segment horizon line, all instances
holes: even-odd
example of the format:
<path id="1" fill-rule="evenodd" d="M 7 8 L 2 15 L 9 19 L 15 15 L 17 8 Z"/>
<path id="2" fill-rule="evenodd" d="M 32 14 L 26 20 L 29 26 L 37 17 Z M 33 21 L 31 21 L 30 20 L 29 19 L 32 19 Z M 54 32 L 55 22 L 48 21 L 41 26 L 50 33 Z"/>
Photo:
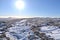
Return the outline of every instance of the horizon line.
<path id="1" fill-rule="evenodd" d="M 47 18 L 46 16 L 0 16 L 0 18 L 29 18 L 40 17 Z M 60 18 L 60 17 L 56 17 L 55 16 L 51 17 L 48 18 L 51 18 Z"/>

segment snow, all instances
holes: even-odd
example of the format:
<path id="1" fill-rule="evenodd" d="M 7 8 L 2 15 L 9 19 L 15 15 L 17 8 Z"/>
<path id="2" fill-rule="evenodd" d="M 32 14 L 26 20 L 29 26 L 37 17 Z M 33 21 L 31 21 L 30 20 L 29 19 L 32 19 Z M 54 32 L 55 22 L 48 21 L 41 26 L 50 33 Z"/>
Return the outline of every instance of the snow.
<path id="1" fill-rule="evenodd" d="M 27 20 L 22 20 L 18 22 L 16 22 L 16 25 L 21 25 L 19 26 L 25 25 Z"/>
<path id="2" fill-rule="evenodd" d="M 24 39 L 28 40 L 27 37 L 29 34 L 30 31 L 30 35 L 33 35 L 33 33 L 30 29 L 30 26 L 17 26 L 15 25 L 14 27 L 8 28 L 9 33 L 8 31 L 6 34 L 7 37 L 12 37 L 11 40 L 13 40 L 16 38 L 18 40 L 24 40 Z M 19 22 L 18 25 L 20 25 Z M 12 39 L 12 38 L 13 38 L 14 39 Z"/>
<path id="3" fill-rule="evenodd" d="M 60 39 L 60 29 L 55 26 L 45 26 L 40 29 L 46 33 L 46 35 L 49 35 L 53 38 L 57 40 L 58 39 Z M 48 32 L 48 33 L 47 34 L 47 32 Z"/>
<path id="4" fill-rule="evenodd" d="M 10 38 L 10 40 L 28 40 L 27 36 L 28 38 L 28 35 L 33 35 L 35 34 L 30 30 L 30 26 L 26 26 L 25 24 L 26 20 L 23 20 L 19 22 L 16 22 L 14 26 L 9 28 L 8 29 L 9 32 L 4 33 L 7 35 L 5 36 Z M 49 35 L 53 38 L 57 40 L 58 39 L 60 39 L 60 29 L 56 26 L 42 26 L 44 27 L 40 27 L 42 32 L 46 33 L 46 35 Z M 36 40 L 40 40 L 42 39 L 38 39 Z M 23 25 L 25 26 L 20 26 Z M 12 23 L 12 25 L 13 25 L 13 24 Z M 29 33 L 30 31 L 30 34 Z"/>
<path id="5" fill-rule="evenodd" d="M 40 28 L 42 29 L 41 30 L 49 31 L 50 30 L 54 30 L 58 28 L 59 27 L 53 26 L 44 26 Z"/>
<path id="6" fill-rule="evenodd" d="M 0 31 L 0 34 L 2 34 L 2 31 Z"/>

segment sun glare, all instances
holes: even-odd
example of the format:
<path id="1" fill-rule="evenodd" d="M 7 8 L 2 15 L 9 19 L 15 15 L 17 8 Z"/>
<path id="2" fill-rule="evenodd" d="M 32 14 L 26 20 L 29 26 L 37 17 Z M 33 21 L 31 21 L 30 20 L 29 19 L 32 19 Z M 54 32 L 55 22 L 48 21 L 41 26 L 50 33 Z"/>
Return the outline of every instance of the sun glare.
<path id="1" fill-rule="evenodd" d="M 15 5 L 17 9 L 24 9 L 25 3 L 24 5 L 24 1 L 20 0 L 21 1 L 16 1 Z"/>

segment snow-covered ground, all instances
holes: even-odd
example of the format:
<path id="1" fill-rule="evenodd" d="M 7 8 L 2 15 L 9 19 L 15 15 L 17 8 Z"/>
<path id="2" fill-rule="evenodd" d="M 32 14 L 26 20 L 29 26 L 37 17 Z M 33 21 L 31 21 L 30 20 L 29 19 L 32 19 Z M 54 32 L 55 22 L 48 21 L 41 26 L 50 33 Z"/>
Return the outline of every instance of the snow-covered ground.
<path id="1" fill-rule="evenodd" d="M 59 39 L 60 40 L 60 29 L 58 27 L 54 26 L 43 26 L 45 27 L 41 27 L 41 31 L 45 32 L 47 36 L 48 35 L 49 35 L 53 38 L 57 40 Z"/>
<path id="2" fill-rule="evenodd" d="M 10 39 L 11 40 L 29 40 L 28 37 L 28 35 L 34 35 L 34 33 L 30 30 L 30 26 L 26 25 L 28 26 L 24 25 L 26 24 L 26 20 L 21 20 L 23 21 L 17 22 L 15 23 L 13 27 L 8 28 L 8 32 L 5 33 L 7 38 L 8 36 Z M 40 27 L 40 28 L 42 32 L 46 33 L 46 35 L 49 35 L 56 40 L 60 40 L 60 29 L 58 27 L 54 26 L 42 26 L 44 27 Z M 39 40 L 41 39 L 37 39 L 35 40 Z M 13 24 L 12 23 L 12 25 L 13 25 Z"/>
<path id="3" fill-rule="evenodd" d="M 33 35 L 33 33 L 30 29 L 30 26 L 26 26 L 24 25 L 25 21 L 24 20 L 20 22 L 15 22 L 17 23 L 13 26 L 15 27 L 8 28 L 8 31 L 10 32 L 6 32 L 6 36 L 10 38 L 10 40 L 28 40 L 27 36 L 28 38 L 28 34 L 29 35 Z M 24 23 L 23 24 L 23 22 L 24 22 Z M 22 24 L 22 25 L 21 26 L 21 24 Z M 23 25 L 25 26 L 22 26 Z M 29 33 L 30 31 L 30 34 Z M 12 38 L 11 39 L 11 37 L 12 37 Z"/>

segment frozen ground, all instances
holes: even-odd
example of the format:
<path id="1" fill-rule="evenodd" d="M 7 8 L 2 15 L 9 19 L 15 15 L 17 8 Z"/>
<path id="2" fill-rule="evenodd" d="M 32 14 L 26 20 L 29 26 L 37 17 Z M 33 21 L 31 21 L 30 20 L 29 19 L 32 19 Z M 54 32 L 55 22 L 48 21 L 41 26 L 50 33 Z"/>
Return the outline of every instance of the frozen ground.
<path id="1" fill-rule="evenodd" d="M 26 22 L 28 20 L 24 20 L 17 22 L 15 24 L 11 24 L 14 26 L 7 29 L 9 31 L 5 32 L 6 38 L 7 36 L 10 40 L 41 40 L 41 38 L 40 38 L 36 35 L 34 33 L 31 29 L 31 28 L 32 27 L 27 24 L 31 24 Z M 43 26 L 38 28 L 40 28 L 40 31 L 38 32 L 42 32 L 46 34 L 46 36 L 56 39 L 54 40 L 60 40 L 60 29 L 56 26 Z M 28 38 L 30 34 L 32 37 L 29 39 Z M 1 30 L 0 33 L 2 33 Z M 0 29 L 1 29 L 1 28 L 0 27 Z M 48 35 L 49 35 L 50 36 L 48 36 Z M 35 39 L 35 37 L 36 37 L 36 38 Z"/>
<path id="2" fill-rule="evenodd" d="M 9 32 L 6 32 L 6 37 L 9 37 L 10 38 L 10 40 L 30 40 L 28 38 L 29 35 L 34 35 L 34 33 L 30 30 L 30 26 L 21 26 L 24 25 L 24 23 L 26 21 L 16 22 L 16 24 L 14 25 L 14 27 L 8 28 L 8 30 Z M 40 40 L 40 39 L 36 39 L 36 40 Z M 22 24 L 22 25 L 19 24 Z M 21 23 L 22 22 L 22 23 Z"/>
<path id="3" fill-rule="evenodd" d="M 60 29 L 58 27 L 52 26 L 43 26 L 45 27 L 41 27 L 41 30 L 47 34 L 45 35 L 49 35 L 53 38 L 57 40 L 59 39 L 60 40 Z"/>

